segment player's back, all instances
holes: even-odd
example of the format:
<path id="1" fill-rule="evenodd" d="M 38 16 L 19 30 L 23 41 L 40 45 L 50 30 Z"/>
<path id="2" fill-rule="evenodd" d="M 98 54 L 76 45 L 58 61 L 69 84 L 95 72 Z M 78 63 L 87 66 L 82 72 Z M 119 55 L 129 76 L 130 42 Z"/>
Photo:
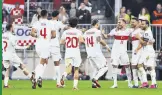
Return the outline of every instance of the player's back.
<path id="1" fill-rule="evenodd" d="M 75 28 L 70 28 L 72 29 L 69 29 L 65 31 L 64 31 L 63 36 L 65 39 L 65 44 L 66 42 L 65 46 L 66 48 L 65 55 L 67 57 L 75 57 L 79 55 L 80 55 L 79 42 L 79 37 L 82 36 L 82 32 L 79 30 Z"/>
<path id="2" fill-rule="evenodd" d="M 102 54 L 100 43 L 100 42 L 96 40 L 101 37 L 101 31 L 95 28 L 92 28 L 90 29 L 84 33 L 84 37 L 85 41 L 86 49 L 88 56 L 89 57 L 95 57 Z"/>
<path id="3" fill-rule="evenodd" d="M 33 25 L 33 28 L 35 28 L 37 32 L 38 40 L 37 38 L 37 43 L 40 43 L 43 44 L 41 43 L 45 44 L 49 43 L 50 39 L 51 41 L 51 36 L 52 26 L 50 21 L 46 19 L 41 19 Z"/>
<path id="4" fill-rule="evenodd" d="M 10 32 L 6 32 L 2 34 L 2 42 L 3 54 L 3 58 L 5 58 L 5 59 L 9 57 L 12 53 L 16 53 L 15 50 L 16 40 L 14 35 Z"/>

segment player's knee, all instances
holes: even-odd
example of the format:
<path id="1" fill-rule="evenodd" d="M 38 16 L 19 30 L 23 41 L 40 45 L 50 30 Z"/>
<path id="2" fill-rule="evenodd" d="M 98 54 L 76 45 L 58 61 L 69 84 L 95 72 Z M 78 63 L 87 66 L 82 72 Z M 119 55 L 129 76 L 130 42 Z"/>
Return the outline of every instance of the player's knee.
<path id="1" fill-rule="evenodd" d="M 20 64 L 19 68 L 22 70 L 26 67 L 25 66 L 24 64 Z"/>

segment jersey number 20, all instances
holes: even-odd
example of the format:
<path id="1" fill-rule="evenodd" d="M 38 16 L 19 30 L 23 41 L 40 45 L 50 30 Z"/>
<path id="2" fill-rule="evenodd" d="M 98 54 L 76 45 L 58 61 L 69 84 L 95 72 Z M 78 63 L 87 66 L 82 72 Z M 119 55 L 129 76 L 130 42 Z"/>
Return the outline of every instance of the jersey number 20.
<path id="1" fill-rule="evenodd" d="M 66 42 L 67 40 L 66 47 L 69 48 L 77 48 L 78 46 L 78 38 L 76 37 L 66 37 Z"/>

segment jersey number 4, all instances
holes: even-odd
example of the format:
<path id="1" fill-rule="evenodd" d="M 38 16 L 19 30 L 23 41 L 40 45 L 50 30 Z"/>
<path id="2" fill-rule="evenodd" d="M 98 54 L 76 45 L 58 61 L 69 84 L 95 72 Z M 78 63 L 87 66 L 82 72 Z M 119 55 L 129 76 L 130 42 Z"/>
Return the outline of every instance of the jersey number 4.
<path id="1" fill-rule="evenodd" d="M 89 37 L 86 38 L 86 43 L 89 48 L 89 46 L 93 47 L 94 45 L 93 36 Z"/>
<path id="2" fill-rule="evenodd" d="M 40 30 L 40 35 L 44 37 L 45 40 L 47 35 L 46 28 Z"/>
<path id="3" fill-rule="evenodd" d="M 66 42 L 67 40 L 66 47 L 69 48 L 77 48 L 78 46 L 78 42 L 79 42 L 77 37 L 71 37 L 73 38 L 67 37 L 66 38 Z"/>
<path id="4" fill-rule="evenodd" d="M 3 48 L 5 52 L 6 52 L 7 45 L 8 47 L 7 41 L 3 41 L 4 47 Z"/>

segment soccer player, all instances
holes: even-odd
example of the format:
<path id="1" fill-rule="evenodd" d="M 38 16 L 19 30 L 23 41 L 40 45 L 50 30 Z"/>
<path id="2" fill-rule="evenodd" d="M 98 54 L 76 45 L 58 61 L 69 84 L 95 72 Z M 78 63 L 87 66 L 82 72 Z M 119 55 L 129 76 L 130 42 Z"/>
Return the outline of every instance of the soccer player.
<path id="1" fill-rule="evenodd" d="M 151 88 L 157 88 L 156 77 L 155 68 L 156 64 L 155 59 L 155 51 L 153 47 L 153 44 L 155 41 L 153 37 L 153 35 L 151 29 L 149 27 L 149 22 L 146 20 L 142 20 L 141 27 L 141 28 L 144 32 L 143 36 L 143 40 L 138 33 L 136 36 L 140 41 L 142 48 L 143 46 L 143 51 L 141 55 L 141 57 L 139 61 L 140 64 L 144 63 L 144 65 L 148 68 L 146 69 L 150 72 L 152 83 L 150 87 Z M 148 87 L 148 82 L 143 80 L 142 88 L 143 86 L 143 88 Z"/>
<path id="2" fill-rule="evenodd" d="M 98 79 L 106 72 L 108 71 L 108 66 L 105 58 L 102 52 L 100 44 L 103 46 L 105 46 L 108 51 L 110 51 L 110 49 L 107 44 L 106 44 L 104 40 L 102 40 L 102 35 L 100 30 L 98 30 L 98 29 L 100 25 L 98 20 L 93 20 L 91 24 L 92 26 L 92 28 L 88 30 L 84 33 L 84 37 L 85 41 L 86 51 L 88 55 L 88 59 L 90 63 L 94 66 L 97 72 L 96 73 L 92 80 L 93 84 L 92 83 L 92 88 L 99 88 L 101 87 L 99 83 L 98 84 Z"/>
<path id="3" fill-rule="evenodd" d="M 2 39 L 3 55 L 3 64 L 6 69 L 4 81 L 4 88 L 8 88 L 9 73 L 10 67 L 11 62 L 12 62 L 17 65 L 18 65 L 21 70 L 22 70 L 25 75 L 32 79 L 32 75 L 30 74 L 21 60 L 17 55 L 15 49 L 17 42 L 16 38 L 13 34 L 13 26 L 12 24 L 8 24 L 6 27 L 7 32 L 4 32 L 2 35 Z"/>
<path id="4" fill-rule="evenodd" d="M 139 39 L 136 38 L 136 36 L 138 33 L 141 38 L 143 34 L 143 29 L 142 31 L 140 27 L 139 29 L 139 20 L 136 18 L 132 18 L 131 21 L 131 28 L 133 29 L 131 35 L 130 35 L 132 39 L 131 38 L 132 44 L 132 48 L 133 46 L 132 53 L 132 61 L 131 59 L 132 67 L 133 74 L 134 86 L 131 88 L 137 88 L 139 87 L 138 82 L 138 69 L 141 76 L 142 74 L 142 79 L 147 82 L 147 78 L 146 73 L 144 69 L 143 64 L 139 64 L 139 58 L 140 60 L 142 50 L 139 45 L 140 43 Z"/>
<path id="5" fill-rule="evenodd" d="M 116 88 L 118 87 L 117 83 L 117 79 L 118 65 L 120 64 L 121 66 L 125 66 L 125 68 L 128 80 L 128 87 L 132 88 L 130 87 L 132 87 L 131 78 L 131 73 L 129 65 L 130 65 L 129 58 L 127 52 L 127 43 L 129 36 L 131 32 L 130 29 L 126 28 L 126 21 L 124 19 L 120 19 L 118 22 L 117 28 L 113 29 L 109 34 L 104 36 L 104 37 L 108 38 L 108 36 L 114 36 L 115 39 L 113 45 L 111 53 L 111 63 L 113 67 L 113 75 L 114 85 L 110 88 Z"/>
<path id="6" fill-rule="evenodd" d="M 60 43 L 63 44 L 65 44 L 66 49 L 65 52 L 65 63 L 67 68 L 69 64 L 70 65 L 74 66 L 74 77 L 73 90 L 77 90 L 78 88 L 78 83 L 79 71 L 79 67 L 81 63 L 81 58 L 80 51 L 79 47 L 80 43 L 84 43 L 84 40 L 82 36 L 82 32 L 80 30 L 76 29 L 76 27 L 78 23 L 78 19 L 76 18 L 70 18 L 69 20 L 69 24 L 70 28 L 68 30 L 64 31 L 63 35 L 62 35 Z"/>
<path id="7" fill-rule="evenodd" d="M 59 30 L 66 29 L 66 26 L 60 21 L 58 21 L 59 11 L 55 11 L 53 12 L 52 13 L 52 18 L 51 22 L 53 26 L 54 28 L 55 26 L 56 34 L 56 38 L 52 39 L 51 38 L 50 45 L 50 51 L 52 58 L 52 59 L 54 62 L 55 70 L 56 74 L 57 84 L 56 86 L 59 88 L 62 88 L 63 86 L 60 82 L 64 80 L 61 80 L 60 68 L 59 64 L 60 65 L 61 56 L 60 49 L 60 42 L 59 44 L 60 38 L 60 33 L 61 31 Z"/>
<path id="8" fill-rule="evenodd" d="M 47 21 L 48 14 L 46 10 L 42 10 L 41 12 L 41 16 L 40 20 L 33 24 L 32 31 L 31 30 L 31 35 L 32 37 L 36 37 L 37 38 L 36 45 L 36 51 L 38 55 L 40 58 L 40 62 L 35 69 L 35 73 L 34 71 L 33 74 L 35 77 L 35 79 L 33 79 L 33 84 L 32 88 L 35 89 L 36 89 L 36 85 L 38 82 L 38 86 L 41 87 L 42 87 L 42 77 L 45 70 L 46 66 L 48 62 L 48 59 L 50 55 L 50 49 L 49 51 L 50 45 L 50 40 L 54 38 L 55 38 L 56 35 L 55 30 L 50 21 L 48 19 Z"/>

